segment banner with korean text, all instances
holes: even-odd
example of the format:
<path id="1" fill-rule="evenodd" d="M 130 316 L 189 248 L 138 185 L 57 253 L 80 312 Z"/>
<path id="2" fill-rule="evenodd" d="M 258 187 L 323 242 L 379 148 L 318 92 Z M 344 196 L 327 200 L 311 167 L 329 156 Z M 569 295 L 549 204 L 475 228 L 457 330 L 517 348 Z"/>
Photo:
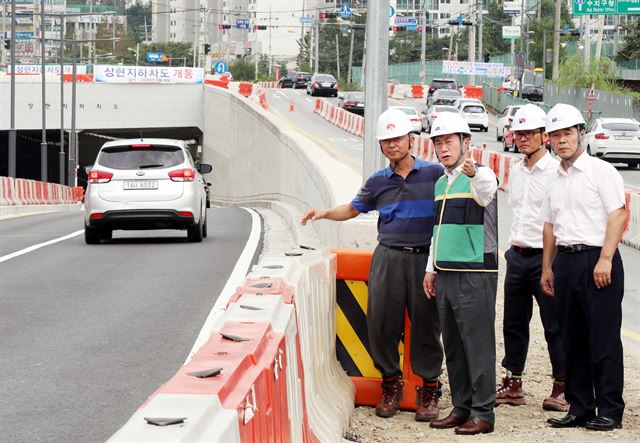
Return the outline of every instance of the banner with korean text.
<path id="1" fill-rule="evenodd" d="M 492 77 L 499 77 L 503 78 L 511 73 L 511 67 L 506 67 L 501 63 L 484 63 L 476 62 L 454 61 L 443 61 L 442 73 L 450 74 L 469 75 L 474 75 Z"/>
<path id="2" fill-rule="evenodd" d="M 173 84 L 181 83 L 186 84 L 203 83 L 204 72 L 204 68 L 178 67 L 147 66 L 94 65 L 95 82 L 100 83 L 149 83 L 156 84 L 160 83 Z"/>
<path id="3" fill-rule="evenodd" d="M 41 73 L 41 65 L 31 64 L 25 64 L 21 65 L 15 65 L 15 71 L 17 75 L 37 75 Z M 53 65 L 49 64 L 45 66 L 45 74 L 60 74 L 60 65 Z M 87 74 L 87 65 L 76 65 L 76 70 L 77 74 Z M 72 65 L 64 65 L 64 74 L 72 74 Z M 7 72 L 11 74 L 11 65 L 7 65 Z"/>

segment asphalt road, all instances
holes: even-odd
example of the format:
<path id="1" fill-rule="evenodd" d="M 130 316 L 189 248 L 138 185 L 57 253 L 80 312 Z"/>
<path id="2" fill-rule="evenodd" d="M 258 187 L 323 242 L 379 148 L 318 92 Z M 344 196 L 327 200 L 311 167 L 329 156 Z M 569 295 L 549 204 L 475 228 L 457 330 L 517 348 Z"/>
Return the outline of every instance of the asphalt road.
<path id="1" fill-rule="evenodd" d="M 304 90 L 280 89 L 276 90 L 267 90 L 267 99 L 271 111 L 286 121 L 292 129 L 308 135 L 315 141 L 321 141 L 320 145 L 339 156 L 348 157 L 348 164 L 359 174 L 362 170 L 362 151 L 363 139 L 353 140 L 358 138 L 330 123 L 313 113 L 315 98 L 307 96 Z M 640 354 L 640 274 L 634 270 L 640 269 L 640 251 L 625 245 L 619 245 L 625 268 L 625 296 L 623 302 L 623 340 L 627 348 L 631 348 Z M 511 221 L 511 212 L 504 193 L 499 193 L 499 241 L 502 252 L 507 248 Z M 472 140 L 475 146 L 486 144 L 486 149 L 504 153 L 503 144 L 495 140 L 496 117 L 490 114 L 490 127 L 488 132 L 472 131 Z M 635 175 L 640 176 L 640 171 L 630 171 L 625 168 L 618 168 L 625 181 L 625 186 L 630 187 L 637 182 L 640 189 L 640 182 Z M 416 107 L 419 111 L 424 109 L 424 99 L 410 99 L 404 100 L 388 99 L 388 105 L 408 105 Z M 337 105 L 338 98 L 324 98 Z M 510 152 L 509 154 L 520 158 L 523 154 Z M 294 112 L 289 111 L 290 103 L 294 102 Z"/>
<path id="2" fill-rule="evenodd" d="M 115 231 L 113 241 L 87 247 L 81 234 L 4 261 L 8 254 L 78 231 L 83 225 L 81 212 L 44 214 L 0 221 L 0 384 L 0 440 L 4 442 L 95 442 L 107 440 L 155 390 L 181 366 L 243 249 L 252 227 L 251 215 L 242 209 L 209 209 L 209 236 L 201 243 L 188 243 L 184 231 Z"/>

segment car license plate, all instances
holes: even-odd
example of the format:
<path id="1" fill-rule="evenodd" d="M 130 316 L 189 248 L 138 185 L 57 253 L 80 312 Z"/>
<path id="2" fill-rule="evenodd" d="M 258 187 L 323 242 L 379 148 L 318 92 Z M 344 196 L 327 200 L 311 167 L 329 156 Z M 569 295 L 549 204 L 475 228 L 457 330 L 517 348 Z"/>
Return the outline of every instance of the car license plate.
<path id="1" fill-rule="evenodd" d="M 321 86 L 324 87 L 330 87 L 331 85 L 331 83 L 322 83 Z"/>
<path id="2" fill-rule="evenodd" d="M 359 104 L 358 102 L 357 107 L 364 107 L 364 104 L 360 103 Z"/>
<path id="3" fill-rule="evenodd" d="M 633 138 L 630 136 L 620 135 L 622 136 L 615 136 L 613 137 L 617 140 L 630 140 Z"/>
<path id="4" fill-rule="evenodd" d="M 123 181 L 124 190 L 154 190 L 158 189 L 158 181 L 154 180 L 137 180 L 133 181 Z"/>

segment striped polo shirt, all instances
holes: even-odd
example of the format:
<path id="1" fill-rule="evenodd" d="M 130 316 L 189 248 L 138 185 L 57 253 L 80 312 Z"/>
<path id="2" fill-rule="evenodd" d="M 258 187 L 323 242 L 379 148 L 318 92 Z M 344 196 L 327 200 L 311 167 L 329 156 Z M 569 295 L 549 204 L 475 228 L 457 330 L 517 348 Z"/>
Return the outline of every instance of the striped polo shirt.
<path id="1" fill-rule="evenodd" d="M 440 164 L 429 162 L 414 158 L 414 165 L 406 179 L 396 173 L 389 167 L 374 173 L 361 188 L 357 196 L 352 200 L 351 205 L 360 212 L 365 213 L 374 210 L 379 211 L 378 226 L 378 242 L 387 246 L 400 247 L 411 247 L 428 246 L 431 240 L 434 221 L 434 194 L 435 184 L 439 177 L 443 175 L 444 169 Z"/>

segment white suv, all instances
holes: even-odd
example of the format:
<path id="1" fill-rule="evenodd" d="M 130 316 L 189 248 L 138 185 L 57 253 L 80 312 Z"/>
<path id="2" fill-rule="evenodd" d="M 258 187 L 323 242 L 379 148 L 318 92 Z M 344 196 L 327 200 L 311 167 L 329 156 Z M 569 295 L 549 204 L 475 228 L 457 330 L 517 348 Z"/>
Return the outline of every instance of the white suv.
<path id="1" fill-rule="evenodd" d="M 168 139 L 130 139 L 107 142 L 101 148 L 94 164 L 88 172 L 88 185 L 85 195 L 84 206 L 85 242 L 89 244 L 97 244 L 103 239 L 110 240 L 114 230 L 186 229 L 189 242 L 200 242 L 207 234 L 206 206 L 207 202 L 206 183 L 201 174 L 210 173 L 213 167 L 205 163 L 196 167 L 184 141 Z"/>

